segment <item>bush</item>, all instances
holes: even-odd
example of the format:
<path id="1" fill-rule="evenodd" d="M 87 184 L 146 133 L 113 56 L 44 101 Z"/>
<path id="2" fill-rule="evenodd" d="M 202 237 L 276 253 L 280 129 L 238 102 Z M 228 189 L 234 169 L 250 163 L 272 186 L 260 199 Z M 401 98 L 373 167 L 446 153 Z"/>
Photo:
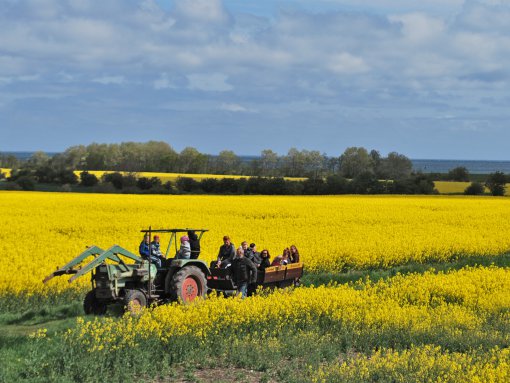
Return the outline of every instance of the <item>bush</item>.
<path id="1" fill-rule="evenodd" d="M 88 187 L 96 186 L 99 182 L 97 176 L 86 171 L 84 171 L 80 173 L 80 178 L 81 182 L 79 183 L 83 186 Z"/>
<path id="2" fill-rule="evenodd" d="M 61 191 L 64 192 L 71 192 L 72 190 L 72 188 L 70 184 L 65 184 L 61 186 Z"/>
<path id="3" fill-rule="evenodd" d="M 359 194 L 380 194 L 384 192 L 384 189 L 381 184 L 373 173 L 367 171 L 360 174 L 353 179 L 350 184 L 350 188 L 352 193 Z"/>
<path id="4" fill-rule="evenodd" d="M 464 167 L 460 166 L 450 170 L 447 175 L 447 180 L 463 182 L 465 182 L 469 181 L 469 171 Z"/>
<path id="5" fill-rule="evenodd" d="M 27 191 L 31 191 L 35 190 L 35 188 L 36 182 L 34 178 L 30 176 L 22 176 L 18 178 L 17 177 L 16 184 L 19 185 L 22 189 L 23 190 Z"/>
<path id="6" fill-rule="evenodd" d="M 326 180 L 327 188 L 327 193 L 330 194 L 344 194 L 348 192 L 349 186 L 349 181 L 345 178 L 338 175 L 331 175 L 333 176 L 328 176 Z"/>
<path id="7" fill-rule="evenodd" d="M 485 193 L 484 186 L 479 182 L 473 182 L 465 189 L 464 194 L 467 195 L 481 195 Z"/>
<path id="8" fill-rule="evenodd" d="M 115 173 L 107 173 L 103 174 L 102 179 L 103 183 L 111 183 L 115 188 L 119 190 L 123 188 L 124 184 L 124 178 L 122 174 L 118 172 L 113 172 Z"/>
<path id="9" fill-rule="evenodd" d="M 200 184 L 195 179 L 188 177 L 178 177 L 176 182 L 176 186 L 178 190 L 185 192 L 189 192 L 199 190 L 200 188 Z"/>
<path id="10" fill-rule="evenodd" d="M 153 186 L 150 179 L 147 177 L 140 177 L 137 181 L 137 187 L 141 189 L 142 190 L 148 190 L 152 188 Z"/>
<path id="11" fill-rule="evenodd" d="M 506 187 L 507 178 L 504 173 L 500 172 L 494 172 L 496 173 L 491 173 L 488 177 L 485 185 L 490 191 L 493 196 L 504 196 Z"/>
<path id="12" fill-rule="evenodd" d="M 206 193 L 212 193 L 218 190 L 218 180 L 213 178 L 205 178 L 200 181 L 200 188 Z"/>
<path id="13" fill-rule="evenodd" d="M 438 192 L 434 188 L 434 182 L 427 176 L 421 173 L 416 173 L 407 178 L 402 180 L 398 180 L 390 184 L 388 184 L 388 188 L 391 193 L 398 194 L 434 194 Z"/>

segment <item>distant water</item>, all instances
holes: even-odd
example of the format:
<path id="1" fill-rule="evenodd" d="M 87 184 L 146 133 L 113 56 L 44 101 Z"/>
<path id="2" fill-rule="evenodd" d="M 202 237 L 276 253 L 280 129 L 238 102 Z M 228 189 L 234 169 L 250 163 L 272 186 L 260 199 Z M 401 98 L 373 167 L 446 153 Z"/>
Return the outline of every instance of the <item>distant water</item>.
<path id="1" fill-rule="evenodd" d="M 446 173 L 453 168 L 461 166 L 466 167 L 471 174 L 486 174 L 500 171 L 509 174 L 510 172 L 510 161 L 491 161 L 469 160 L 445 160 L 423 159 L 412 159 L 413 167 L 414 171 L 420 171 L 424 173 Z M 35 152 L 30 152 L 1 152 L 1 154 L 13 155 L 22 160 L 28 159 Z M 254 159 L 258 158 L 258 156 L 239 156 L 243 162 L 248 162 Z M 59 153 L 55 152 L 47 152 L 48 156 L 53 156 Z"/>
<path id="2" fill-rule="evenodd" d="M 33 154 L 35 152 L 28 152 L 30 151 L 22 152 L 15 152 L 3 151 L 1 152 L 0 153 L 2 155 L 13 155 L 20 160 L 26 160 L 30 158 Z M 55 152 L 45 152 L 47 155 L 51 157 L 59 153 Z"/>
<path id="3" fill-rule="evenodd" d="M 498 171 L 506 173 L 510 173 L 510 161 L 487 161 L 465 160 L 448 160 L 414 159 L 412 160 L 414 171 L 421 171 L 424 173 L 446 173 L 450 170 L 456 167 L 466 167 L 471 174 L 486 174 Z"/>

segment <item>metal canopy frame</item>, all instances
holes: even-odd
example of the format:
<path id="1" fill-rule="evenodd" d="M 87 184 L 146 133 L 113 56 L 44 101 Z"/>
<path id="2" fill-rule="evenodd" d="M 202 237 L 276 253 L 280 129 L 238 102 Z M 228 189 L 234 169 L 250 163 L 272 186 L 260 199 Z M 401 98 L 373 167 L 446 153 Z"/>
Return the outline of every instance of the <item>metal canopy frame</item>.
<path id="1" fill-rule="evenodd" d="M 200 241 L 204 233 L 209 231 L 209 229 L 178 228 L 170 229 L 152 229 L 150 228 L 146 230 L 141 230 L 141 232 L 146 234 L 165 233 L 171 233 L 170 240 L 168 244 L 167 249 L 165 253 L 165 258 L 168 259 L 168 255 L 172 244 L 173 242 L 175 246 L 175 252 L 179 251 L 177 247 L 178 246 L 177 241 L 177 233 L 186 233 L 189 231 L 199 232 L 198 240 Z M 151 240 L 152 242 L 152 237 Z"/>

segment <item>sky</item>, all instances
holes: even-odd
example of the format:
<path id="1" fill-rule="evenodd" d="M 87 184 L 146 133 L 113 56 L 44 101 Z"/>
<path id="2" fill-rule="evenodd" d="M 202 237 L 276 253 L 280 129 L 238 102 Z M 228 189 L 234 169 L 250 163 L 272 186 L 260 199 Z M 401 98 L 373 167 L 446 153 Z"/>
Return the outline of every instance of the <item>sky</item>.
<path id="1" fill-rule="evenodd" d="M 166 141 L 178 152 L 189 145 L 211 155 L 228 148 L 239 155 L 255 155 L 268 148 L 284 155 L 291 147 L 323 152 L 335 157 L 351 146 L 362 146 L 385 154 L 394 150 L 413 158 L 510 160 L 510 0 L 433 0 L 425 1 L 391 0 L 101 0 L 0 0 L 0 151 L 62 151 L 71 145 L 156 140 Z"/>

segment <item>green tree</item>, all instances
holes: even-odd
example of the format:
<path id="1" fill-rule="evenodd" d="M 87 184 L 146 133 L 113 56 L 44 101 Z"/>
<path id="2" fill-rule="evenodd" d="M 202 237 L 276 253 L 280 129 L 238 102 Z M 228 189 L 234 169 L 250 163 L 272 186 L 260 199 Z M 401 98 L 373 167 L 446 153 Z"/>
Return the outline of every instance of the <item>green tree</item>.
<path id="1" fill-rule="evenodd" d="M 305 166 L 305 171 L 304 176 L 317 179 L 322 178 L 325 176 L 327 160 L 326 155 L 322 154 L 318 151 L 309 151 L 303 150 L 302 154 L 304 158 Z"/>
<path id="2" fill-rule="evenodd" d="M 469 172 L 466 167 L 460 166 L 452 169 L 448 172 L 447 176 L 447 180 L 463 182 L 465 182 L 469 181 Z"/>
<path id="3" fill-rule="evenodd" d="M 361 147 L 348 147 L 345 151 L 340 157 L 340 169 L 341 175 L 347 178 L 354 178 L 364 173 L 369 172 L 373 172 L 372 162 L 368 152 L 365 148 Z"/>
<path id="4" fill-rule="evenodd" d="M 404 155 L 400 154 L 396 152 L 390 152 L 388 156 L 380 161 L 379 168 L 379 176 L 384 179 L 397 180 L 405 178 L 410 176 L 412 172 L 412 164 L 411 160 Z"/>
<path id="5" fill-rule="evenodd" d="M 469 195 L 480 195 L 484 194 L 485 190 L 484 191 L 484 186 L 482 183 L 478 182 L 473 182 L 465 189 L 464 194 Z"/>
<path id="6" fill-rule="evenodd" d="M 306 161 L 304 153 L 295 148 L 291 148 L 288 153 L 283 159 L 284 164 L 283 171 L 285 176 L 293 177 L 297 177 L 304 176 L 305 172 L 305 165 Z"/>
<path id="7" fill-rule="evenodd" d="M 207 155 L 201 153 L 196 149 L 192 147 L 187 147 L 180 152 L 178 161 L 179 165 L 178 168 L 180 173 L 192 173 L 196 174 L 199 173 L 203 173 L 206 171 L 208 162 L 209 159 Z"/>
<path id="8" fill-rule="evenodd" d="M 233 151 L 229 150 L 222 150 L 219 154 L 215 159 L 215 172 L 218 174 L 239 174 L 241 163 L 240 159 Z"/>
<path id="9" fill-rule="evenodd" d="M 278 175 L 278 166 L 280 159 L 277 153 L 269 149 L 264 149 L 266 150 L 262 150 L 260 157 L 260 173 L 256 175 L 273 177 Z"/>
<path id="10" fill-rule="evenodd" d="M 490 191 L 493 196 L 504 196 L 506 190 L 506 186 L 507 178 L 504 173 L 498 171 L 494 173 L 489 174 L 487 179 L 485 185 Z"/>

